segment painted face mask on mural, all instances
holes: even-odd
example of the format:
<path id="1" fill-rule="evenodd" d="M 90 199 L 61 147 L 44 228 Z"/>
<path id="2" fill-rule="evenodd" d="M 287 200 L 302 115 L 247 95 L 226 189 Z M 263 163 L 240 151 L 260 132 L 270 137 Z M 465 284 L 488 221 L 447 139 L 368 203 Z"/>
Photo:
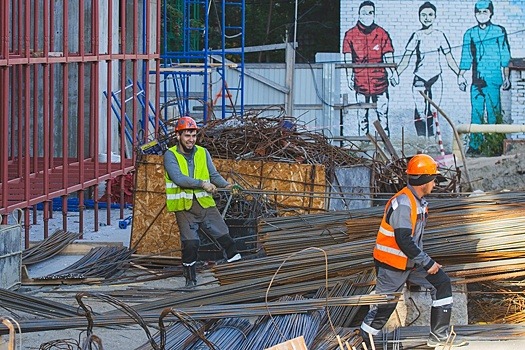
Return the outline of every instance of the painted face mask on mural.
<path id="1" fill-rule="evenodd" d="M 479 24 L 485 24 L 489 22 L 491 18 L 492 15 L 489 9 L 480 9 L 475 12 L 475 17 Z"/>
<path id="2" fill-rule="evenodd" d="M 365 26 L 367 27 L 373 24 L 374 23 L 375 13 L 374 7 L 370 6 L 363 6 L 359 11 L 359 22 Z"/>

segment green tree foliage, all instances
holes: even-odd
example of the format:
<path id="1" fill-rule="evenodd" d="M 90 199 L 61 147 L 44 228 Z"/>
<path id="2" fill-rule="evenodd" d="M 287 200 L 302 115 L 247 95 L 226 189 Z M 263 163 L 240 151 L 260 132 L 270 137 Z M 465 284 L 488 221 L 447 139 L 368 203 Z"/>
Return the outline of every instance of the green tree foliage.
<path id="1" fill-rule="evenodd" d="M 493 156 L 499 156 L 503 154 L 503 144 L 507 134 L 501 133 L 484 133 L 484 139 L 480 146 L 480 150 L 482 155 L 490 157 Z M 503 124 L 503 115 L 500 113 L 496 115 L 496 124 Z"/>
<path id="2" fill-rule="evenodd" d="M 183 24 L 183 0 L 162 0 L 161 17 L 161 40 L 162 44 L 161 51 L 162 53 L 177 52 L 182 52 L 184 43 L 183 40 L 184 31 Z M 190 26 L 195 29 L 198 28 L 205 28 L 201 17 L 202 10 L 197 6 L 193 5 L 191 13 Z M 190 33 L 191 39 L 190 46 L 191 50 L 202 50 L 203 46 L 202 31 L 196 30 L 191 30 Z"/>
<path id="3" fill-rule="evenodd" d="M 161 53 L 178 51 L 182 51 L 182 13 L 177 5 L 178 0 L 168 0 L 162 1 L 161 16 L 161 34 L 162 38 Z"/>
<path id="4" fill-rule="evenodd" d="M 296 58 L 297 62 L 313 62 L 317 52 L 339 52 L 340 7 L 339 0 L 298 0 L 297 27 L 297 39 L 298 45 Z M 295 0 L 246 0 L 246 46 L 253 46 L 283 43 L 289 35 L 288 41 L 294 41 Z M 246 55 L 246 62 L 284 62 L 285 50 L 276 50 L 250 54 Z"/>
<path id="5" fill-rule="evenodd" d="M 297 20 L 297 39 L 298 45 L 296 57 L 297 62 L 313 62 L 317 52 L 338 52 L 339 48 L 340 9 L 338 0 L 297 0 L 298 9 Z M 291 42 L 294 36 L 295 8 L 296 0 L 245 0 L 246 13 L 245 20 L 245 47 L 284 43 L 287 39 Z M 168 52 L 182 51 L 182 0 L 166 0 L 167 18 L 162 20 L 162 28 L 166 25 Z M 221 1 L 212 0 L 209 6 L 209 49 L 220 49 L 223 45 L 220 25 L 222 18 Z M 236 48 L 241 47 L 241 36 L 235 27 L 240 25 L 240 7 L 228 6 L 225 16 L 227 25 L 233 27 L 227 30 L 225 44 L 226 48 Z M 283 62 L 285 57 L 284 49 L 257 53 L 246 53 L 245 62 Z M 193 18 L 192 27 L 203 26 L 203 18 Z M 197 46 L 202 47 L 202 38 L 194 38 L 199 41 Z M 234 56 L 229 59 L 236 60 Z"/>

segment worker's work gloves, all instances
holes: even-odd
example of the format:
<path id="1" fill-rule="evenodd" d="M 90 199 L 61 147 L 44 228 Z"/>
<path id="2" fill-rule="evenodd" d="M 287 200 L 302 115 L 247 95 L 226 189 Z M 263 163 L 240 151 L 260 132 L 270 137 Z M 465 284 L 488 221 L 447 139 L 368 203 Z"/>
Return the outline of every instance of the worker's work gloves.
<path id="1" fill-rule="evenodd" d="M 217 187 L 215 185 L 210 182 L 203 181 L 205 182 L 202 183 L 202 187 L 206 192 L 214 194 L 217 192 Z"/>
<path id="2" fill-rule="evenodd" d="M 228 184 L 230 185 L 226 186 L 226 189 L 231 191 L 232 194 L 236 195 L 243 191 L 243 189 L 240 185 L 236 184 Z"/>

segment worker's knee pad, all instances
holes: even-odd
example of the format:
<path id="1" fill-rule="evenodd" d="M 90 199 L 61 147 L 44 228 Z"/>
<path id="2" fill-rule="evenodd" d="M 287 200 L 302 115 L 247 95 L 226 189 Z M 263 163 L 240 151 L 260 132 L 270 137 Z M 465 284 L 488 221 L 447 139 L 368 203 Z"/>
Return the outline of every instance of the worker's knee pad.
<path id="1" fill-rule="evenodd" d="M 449 276 L 441 269 L 435 274 L 428 274 L 426 278 L 436 289 L 436 299 L 443 299 L 447 298 L 452 297 L 452 291 L 451 282 Z"/>
<path id="2" fill-rule="evenodd" d="M 198 240 L 183 240 L 185 241 L 181 241 L 182 249 L 182 262 L 188 264 L 197 261 L 198 257 L 198 250 L 200 245 L 200 241 Z"/>

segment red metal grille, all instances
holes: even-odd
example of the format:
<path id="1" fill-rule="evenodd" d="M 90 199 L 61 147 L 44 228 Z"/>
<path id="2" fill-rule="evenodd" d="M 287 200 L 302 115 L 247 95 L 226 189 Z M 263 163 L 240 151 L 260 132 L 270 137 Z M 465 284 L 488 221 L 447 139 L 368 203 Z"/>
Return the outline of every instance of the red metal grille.
<path id="1" fill-rule="evenodd" d="M 0 2 L 0 211 L 3 223 L 8 223 L 8 215 L 16 209 L 22 209 L 27 248 L 29 241 L 30 215 L 37 203 L 43 203 L 44 237 L 48 235 L 47 221 L 52 214 L 50 201 L 61 196 L 65 205 L 69 196 L 76 195 L 81 203 L 88 192 L 97 203 L 99 183 L 130 173 L 134 168 L 136 146 L 158 131 L 158 116 L 154 116 L 155 121 L 148 132 L 148 120 L 137 99 L 137 83 L 126 93 L 128 79 L 148 87 L 149 70 L 158 71 L 160 56 L 160 40 L 154 40 L 160 36 L 160 13 L 159 2 L 149 0 L 119 1 L 80 0 L 76 2 L 47 0 L 9 0 Z M 159 110 L 159 88 L 145 89 L 145 100 L 153 103 L 155 110 Z M 118 91 L 120 103 L 112 106 L 103 95 Z M 100 162 L 100 154 L 111 156 L 116 153 L 117 162 Z M 67 205 L 63 208 L 64 230 L 67 230 Z M 107 222 L 111 218 L 108 205 Z M 99 225 L 95 217 L 95 231 Z"/>

